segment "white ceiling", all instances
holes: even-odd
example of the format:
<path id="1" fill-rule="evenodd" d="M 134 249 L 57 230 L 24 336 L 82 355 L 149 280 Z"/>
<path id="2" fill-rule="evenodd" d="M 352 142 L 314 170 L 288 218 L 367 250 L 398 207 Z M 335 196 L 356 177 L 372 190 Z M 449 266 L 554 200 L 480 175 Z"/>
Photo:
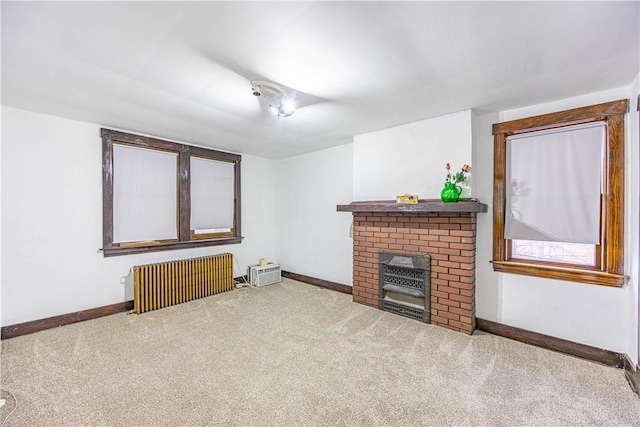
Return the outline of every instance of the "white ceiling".
<path id="1" fill-rule="evenodd" d="M 392 126 L 467 109 L 499 111 L 629 85 L 640 70 L 640 2 L 144 2 L 2 2 L 2 101 L 4 105 L 236 152 L 277 159 L 350 142 L 352 136 Z M 250 81 L 256 79 L 268 80 L 293 89 L 303 106 L 289 118 L 274 118 L 251 92 Z"/>

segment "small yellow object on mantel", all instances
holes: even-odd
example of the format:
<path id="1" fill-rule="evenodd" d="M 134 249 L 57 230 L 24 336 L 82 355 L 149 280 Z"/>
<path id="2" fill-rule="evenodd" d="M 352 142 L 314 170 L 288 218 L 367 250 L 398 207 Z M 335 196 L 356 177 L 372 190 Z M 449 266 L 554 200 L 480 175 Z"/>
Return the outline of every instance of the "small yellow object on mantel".
<path id="1" fill-rule="evenodd" d="M 401 194 L 396 196 L 396 204 L 417 204 L 418 202 L 418 195 L 405 194 Z"/>

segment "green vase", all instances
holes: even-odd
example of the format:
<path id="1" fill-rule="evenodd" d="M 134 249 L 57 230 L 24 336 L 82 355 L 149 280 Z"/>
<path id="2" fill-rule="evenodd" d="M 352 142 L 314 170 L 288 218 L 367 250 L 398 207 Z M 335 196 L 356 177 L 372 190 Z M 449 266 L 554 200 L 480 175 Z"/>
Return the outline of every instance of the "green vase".
<path id="1" fill-rule="evenodd" d="M 441 193 L 441 198 L 443 202 L 448 203 L 458 202 L 462 188 L 450 182 L 446 182 L 444 187 Z"/>

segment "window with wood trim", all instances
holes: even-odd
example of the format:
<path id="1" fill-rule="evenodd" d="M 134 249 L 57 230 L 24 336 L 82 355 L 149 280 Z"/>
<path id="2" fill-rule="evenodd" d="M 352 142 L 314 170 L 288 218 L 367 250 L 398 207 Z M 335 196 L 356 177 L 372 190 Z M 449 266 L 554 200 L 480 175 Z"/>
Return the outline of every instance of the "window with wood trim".
<path id="1" fill-rule="evenodd" d="M 103 255 L 110 256 L 156 251 L 239 243 L 242 239 L 240 232 L 240 168 L 241 156 L 102 128 L 103 161 Z"/>
<path id="2" fill-rule="evenodd" d="M 494 124 L 494 200 L 493 267 L 495 271 L 611 286 L 623 286 L 627 278 L 624 273 L 624 117 L 628 108 L 627 99 L 613 102 Z"/>

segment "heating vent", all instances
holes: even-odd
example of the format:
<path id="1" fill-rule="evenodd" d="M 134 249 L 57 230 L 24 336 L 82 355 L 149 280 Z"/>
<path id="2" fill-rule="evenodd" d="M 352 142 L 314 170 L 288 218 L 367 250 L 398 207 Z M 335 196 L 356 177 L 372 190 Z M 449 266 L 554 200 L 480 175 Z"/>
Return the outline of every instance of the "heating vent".
<path id="1" fill-rule="evenodd" d="M 149 311 L 228 291 L 233 289 L 233 256 L 229 253 L 224 253 L 203 257 L 137 266 L 133 266 L 134 280 L 134 311 L 138 314 Z"/>
<path id="2" fill-rule="evenodd" d="M 417 255 L 405 254 L 396 254 L 380 251 L 379 256 L 379 308 L 383 310 L 427 323 L 430 323 L 430 255 L 426 254 Z"/>
<path id="3" fill-rule="evenodd" d="M 280 282 L 281 280 L 281 268 L 279 264 L 274 264 L 270 263 L 262 266 L 256 265 L 249 266 L 247 275 L 252 286 L 256 287 L 268 285 Z"/>

